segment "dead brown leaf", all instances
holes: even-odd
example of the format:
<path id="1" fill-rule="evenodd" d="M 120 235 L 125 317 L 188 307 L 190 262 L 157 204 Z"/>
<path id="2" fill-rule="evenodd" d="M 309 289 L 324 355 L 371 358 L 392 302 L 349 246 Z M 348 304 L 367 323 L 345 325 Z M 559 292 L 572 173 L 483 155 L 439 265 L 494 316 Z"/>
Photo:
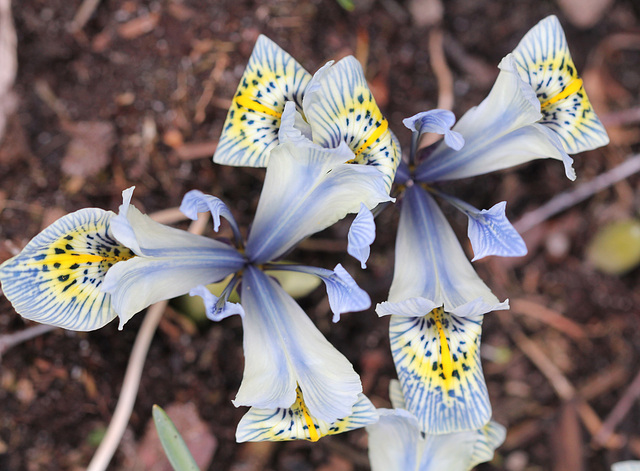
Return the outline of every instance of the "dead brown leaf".
<path id="1" fill-rule="evenodd" d="M 85 122 L 64 122 L 62 126 L 64 130 L 71 138 L 62 161 L 62 171 L 69 176 L 87 177 L 95 175 L 106 167 L 110 161 L 110 151 L 116 140 L 115 129 L 112 123 L 101 121 L 87 121 Z"/>

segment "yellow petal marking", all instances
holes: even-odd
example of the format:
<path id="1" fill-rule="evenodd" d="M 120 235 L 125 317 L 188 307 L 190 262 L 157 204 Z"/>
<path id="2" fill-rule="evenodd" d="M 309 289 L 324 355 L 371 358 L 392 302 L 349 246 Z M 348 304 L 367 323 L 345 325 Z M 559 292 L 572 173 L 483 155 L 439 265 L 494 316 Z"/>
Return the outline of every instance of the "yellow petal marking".
<path id="1" fill-rule="evenodd" d="M 376 128 L 363 144 L 354 152 L 357 157 L 361 153 L 366 149 L 371 146 L 387 131 L 388 127 L 388 121 L 383 117 L 380 125 Z"/>
<path id="2" fill-rule="evenodd" d="M 298 408 L 301 413 L 302 413 L 305 423 L 308 428 L 309 434 L 309 439 L 307 440 L 314 442 L 318 441 L 321 437 L 317 430 L 314 422 L 304 401 L 301 389 L 298 385 L 296 392 L 296 402 L 293 408 Z"/>
<path id="3" fill-rule="evenodd" d="M 545 102 L 541 103 L 541 108 L 545 108 L 548 106 L 558 102 L 568 97 L 574 93 L 578 92 L 581 88 L 583 84 L 582 79 L 576 78 L 569 83 L 562 91 Z"/>
<path id="4" fill-rule="evenodd" d="M 447 338 L 442 323 L 442 316 L 444 312 L 443 306 L 434 310 L 434 321 L 439 334 L 443 372 L 446 381 L 450 380 L 452 377 L 454 367 L 453 366 L 453 362 Z"/>
<path id="5" fill-rule="evenodd" d="M 281 112 L 276 111 L 264 105 L 249 97 L 244 95 L 240 95 L 235 98 L 235 102 L 240 106 L 254 112 L 262 113 L 275 118 L 281 118 Z"/>

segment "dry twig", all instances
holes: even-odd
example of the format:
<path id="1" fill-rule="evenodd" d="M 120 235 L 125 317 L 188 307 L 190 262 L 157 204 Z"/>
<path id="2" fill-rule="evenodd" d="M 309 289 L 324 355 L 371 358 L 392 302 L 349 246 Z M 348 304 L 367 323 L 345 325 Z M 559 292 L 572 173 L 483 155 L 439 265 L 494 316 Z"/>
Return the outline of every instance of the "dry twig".
<path id="1" fill-rule="evenodd" d="M 0 362 L 3 354 L 11 348 L 26 341 L 56 329 L 55 326 L 41 324 L 29 327 L 20 331 L 9 334 L 0 335 Z"/>
<path id="2" fill-rule="evenodd" d="M 430 31 L 429 38 L 429 49 L 431 66 L 437 79 L 438 87 L 438 99 L 437 108 L 451 110 L 454 104 L 453 81 L 453 77 L 450 69 L 448 66 L 444 52 L 443 43 L 443 31 L 439 28 L 435 28 Z"/>
<path id="3" fill-rule="evenodd" d="M 585 200 L 597 193 L 630 176 L 640 171 L 640 153 L 629 158 L 619 165 L 588 182 L 582 184 L 572 190 L 559 194 L 543 205 L 536 209 L 527 213 L 517 221 L 513 225 L 519 233 L 524 233 L 564 210 L 568 209 Z"/>
<path id="4" fill-rule="evenodd" d="M 574 402 L 582 422 L 591 435 L 595 436 L 602 427 L 602 421 L 586 401 L 577 394 L 574 387 L 558 367 L 552 362 L 538 345 L 524 334 L 517 324 L 510 319 L 508 313 L 500 312 L 498 317 L 504 328 L 515 344 L 547 379 L 559 398 L 566 402 Z M 619 435 L 611 434 L 605 444 L 606 448 L 620 448 L 625 440 Z"/>
<path id="5" fill-rule="evenodd" d="M 91 17 L 98 6 L 101 0 L 84 0 L 83 2 L 76 12 L 75 16 L 71 22 L 68 27 L 68 31 L 73 34 L 81 30 L 86 24 Z"/>
<path id="6" fill-rule="evenodd" d="M 616 427 L 626 416 L 636 400 L 640 395 L 640 370 L 634 379 L 616 405 L 606 418 L 596 435 L 593 438 L 593 443 L 598 446 L 604 446 L 613 434 Z"/>

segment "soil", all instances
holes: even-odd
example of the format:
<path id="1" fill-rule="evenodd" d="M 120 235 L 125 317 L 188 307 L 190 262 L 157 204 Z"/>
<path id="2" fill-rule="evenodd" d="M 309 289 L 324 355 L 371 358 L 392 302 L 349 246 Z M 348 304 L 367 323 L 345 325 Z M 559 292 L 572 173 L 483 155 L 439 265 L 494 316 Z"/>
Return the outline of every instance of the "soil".
<path id="1" fill-rule="evenodd" d="M 117 210 L 123 189 L 135 184 L 135 205 L 149 213 L 178 206 L 185 191 L 196 188 L 226 200 L 244 229 L 251 223 L 265 171 L 215 166 L 210 158 L 232 96 L 258 34 L 267 34 L 312 73 L 328 60 L 354 54 L 365 64 L 372 91 L 405 149 L 411 138 L 401 119 L 437 106 L 439 95 L 429 38 L 433 26 L 417 24 L 412 3 L 422 12 L 440 1 L 361 0 L 352 13 L 333 1 L 101 1 L 86 24 L 73 34 L 69 27 L 81 4 L 80 0 L 22 0 L 12 7 L 18 39 L 18 73 L 14 88 L 18 102 L 0 149 L 0 262 L 6 259 L 60 215 L 85 207 Z M 592 444 L 593 435 L 630 387 L 640 367 L 640 269 L 619 276 L 605 275 L 588 263 L 584 250 L 595 232 L 606 222 L 638 215 L 638 176 L 632 176 L 524 233 L 530 255 L 516 260 L 489 259 L 474 266 L 500 299 L 510 298 L 513 310 L 486 315 L 483 336 L 484 367 L 496 421 L 508 427 L 507 441 L 481 470 L 607 470 L 614 461 L 640 458 L 640 406 L 637 399 L 614 425 L 619 441 L 604 447 Z M 497 63 L 537 21 L 552 13 L 558 15 L 597 111 L 610 126 L 611 146 L 576 156 L 577 184 L 567 180 L 558 162 L 540 161 L 512 170 L 456 183 L 456 195 L 483 209 L 505 199 L 512 221 L 563 192 L 619 164 L 639 149 L 640 64 L 640 8 L 635 0 L 590 3 L 611 3 L 588 29 L 577 28 L 566 16 L 577 8 L 569 1 L 534 1 L 446 0 L 441 24 L 445 54 L 453 77 L 454 111 L 458 117 L 485 97 L 497 75 Z M 0 359 L 0 470 L 77 470 L 86 467 L 114 410 L 130 351 L 143 317 L 140 313 L 119 332 L 115 323 L 90 334 L 55 331 L 11 348 Z M 152 405 L 193 402 L 219 444 L 209 470 L 367 470 L 366 435 L 362 430 L 314 443 L 294 442 L 259 447 L 234 443 L 235 428 L 244 411 L 231 404 L 243 376 L 242 331 L 238 318 L 216 323 L 193 321 L 170 306 L 151 345 L 129 429 L 109 469 L 136 469 L 134 454 L 150 418 Z M 395 375 L 387 338 L 388 319 L 379 319 L 372 310 L 347 315 L 333 325 L 323 289 L 318 289 L 300 302 L 328 339 L 351 360 L 363 379 L 365 393 L 380 407 L 388 407 L 388 383 Z M 291 256 L 310 265 L 329 267 L 342 262 L 376 303 L 385 300 L 391 282 L 396 211 L 386 211 L 379 217 L 377 237 L 367 271 L 342 255 L 346 221 L 318 235 Z M 0 296 L 0 335 L 17 332 L 29 326 Z M 464 237 L 466 221 L 452 213 L 457 233 Z M 68 156 L 84 144 L 86 159 Z M 83 135 L 77 123 L 98 124 Z M 532 363 L 531 344 L 543 357 Z"/>

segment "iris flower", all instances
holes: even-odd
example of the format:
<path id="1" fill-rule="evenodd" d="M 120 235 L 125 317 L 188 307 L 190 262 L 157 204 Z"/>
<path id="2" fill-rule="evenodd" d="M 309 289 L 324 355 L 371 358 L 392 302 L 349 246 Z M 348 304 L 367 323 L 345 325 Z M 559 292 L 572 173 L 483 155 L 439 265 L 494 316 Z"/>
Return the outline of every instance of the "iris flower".
<path id="1" fill-rule="evenodd" d="M 234 405 L 252 407 L 243 424 L 242 439 L 263 439 L 269 434 L 255 433 L 256 419 L 273 410 L 298 411 L 310 440 L 377 420 L 377 413 L 362 393 L 360 380 L 349 361 L 328 342 L 293 299 L 267 274 L 279 270 L 296 271 L 316 275 L 325 282 L 335 322 L 341 313 L 367 309 L 371 299 L 339 264 L 334 271 L 282 262 L 282 258 L 303 239 L 326 228 L 351 213 L 358 213 L 349 234 L 349 249 L 365 264 L 374 231 L 370 209 L 391 200 L 388 189 L 397 163 L 394 141 L 367 87 L 360 67 L 352 57 L 324 67 L 306 85 L 304 94 L 276 95 L 274 82 L 293 92 L 299 76 L 305 76 L 289 58 L 284 65 L 284 52 L 262 37 L 246 73 L 256 73 L 249 87 L 245 76 L 234 102 L 216 158 L 244 155 L 250 159 L 259 155 L 267 173 L 251 231 L 245 242 L 229 209 L 220 199 L 193 190 L 186 195 L 180 209 L 193 220 L 199 212 L 211 211 L 216 232 L 223 217 L 229 222 L 235 239 L 232 245 L 158 224 L 130 204 L 133 189 L 125 190 L 119 214 L 93 209 L 81 210 L 64 217 L 36 237 L 19 255 L 0 266 L 0 278 L 5 294 L 24 317 L 73 330 L 94 330 L 119 316 L 121 328 L 133 315 L 153 303 L 187 293 L 203 297 L 209 318 L 216 321 L 234 314 L 241 315 L 244 329 L 245 372 Z M 267 144 L 246 135 L 254 135 L 256 121 L 272 123 L 260 131 L 276 138 Z M 218 299 L 204 285 L 230 277 L 229 284 Z M 232 290 L 241 283 L 241 305 L 227 302 Z M 302 100 L 308 123 L 297 110 L 296 97 Z M 283 435 L 295 438 L 302 435 L 291 430 Z M 255 56 L 265 63 L 257 67 Z M 237 130 L 240 140 L 230 138 Z"/>
<path id="2" fill-rule="evenodd" d="M 395 180 L 404 191 L 397 239 L 394 277 L 387 302 L 378 305 L 377 314 L 390 316 L 391 348 L 409 412 L 416 417 L 423 432 L 430 434 L 442 434 L 479 429 L 490 419 L 491 411 L 479 356 L 482 318 L 487 312 L 508 308 L 508 302 L 500 302 L 474 271 L 456 237 L 434 198 L 448 202 L 468 216 L 468 233 L 476 260 L 489 255 L 521 256 L 526 254 L 526 245 L 505 216 L 506 202 L 500 202 L 488 210 L 481 210 L 440 190 L 438 183 L 482 174 L 510 167 L 538 158 L 551 158 L 563 161 L 568 178 L 576 178 L 568 154 L 594 148 L 608 143 L 607 135 L 590 105 L 569 54 L 563 32 L 556 17 L 548 17 L 532 29 L 512 53 L 501 60 L 499 76 L 488 97 L 478 106 L 467 112 L 456 125 L 452 112 L 437 110 L 421 113 L 403 121 L 414 134 L 409 164 L 401 163 Z M 416 158 L 416 148 L 422 134 L 427 132 L 445 135 L 442 141 L 422 150 Z"/>
<path id="3" fill-rule="evenodd" d="M 257 41 L 230 107 L 214 157 L 214 162 L 227 165 L 259 167 L 265 167 L 270 157 L 270 152 L 278 143 L 282 115 L 286 102 L 292 102 L 299 113 L 296 117 L 296 126 L 318 145 L 329 148 L 336 147 L 344 141 L 354 153 L 353 162 L 374 166 L 383 173 L 387 189 L 390 189 L 400 157 L 400 149 L 367 84 L 361 65 L 353 56 L 345 57 L 334 65 L 332 60 L 312 76 L 287 53 L 262 34 Z"/>
<path id="4" fill-rule="evenodd" d="M 393 409 L 378 409 L 380 416 L 379 422 L 366 427 L 369 437 L 369 454 L 372 471 L 400 471 L 411 470 L 432 471 L 469 471 L 477 465 L 492 460 L 495 449 L 503 443 L 505 436 L 504 427 L 492 421 L 477 430 L 438 435 L 422 434 L 417 418 L 405 409 L 401 390 L 397 381 L 391 381 L 390 386 Z"/>
<path id="5" fill-rule="evenodd" d="M 230 107 L 213 161 L 223 165 L 266 167 L 273 150 L 282 141 L 283 135 L 293 131 L 295 140 L 304 140 L 323 148 L 337 148 L 345 144 L 353 154 L 348 162 L 370 166 L 381 173 L 387 193 L 390 190 L 400 158 L 400 147 L 378 107 L 366 81 L 361 65 L 352 55 L 334 63 L 330 61 L 312 76 L 287 53 L 262 34 L 258 39 Z M 352 228 L 349 240 L 349 253 L 358 259 L 364 268 L 369 252 L 369 245 L 373 242 L 375 227 L 369 206 L 360 208 L 356 226 Z"/>

